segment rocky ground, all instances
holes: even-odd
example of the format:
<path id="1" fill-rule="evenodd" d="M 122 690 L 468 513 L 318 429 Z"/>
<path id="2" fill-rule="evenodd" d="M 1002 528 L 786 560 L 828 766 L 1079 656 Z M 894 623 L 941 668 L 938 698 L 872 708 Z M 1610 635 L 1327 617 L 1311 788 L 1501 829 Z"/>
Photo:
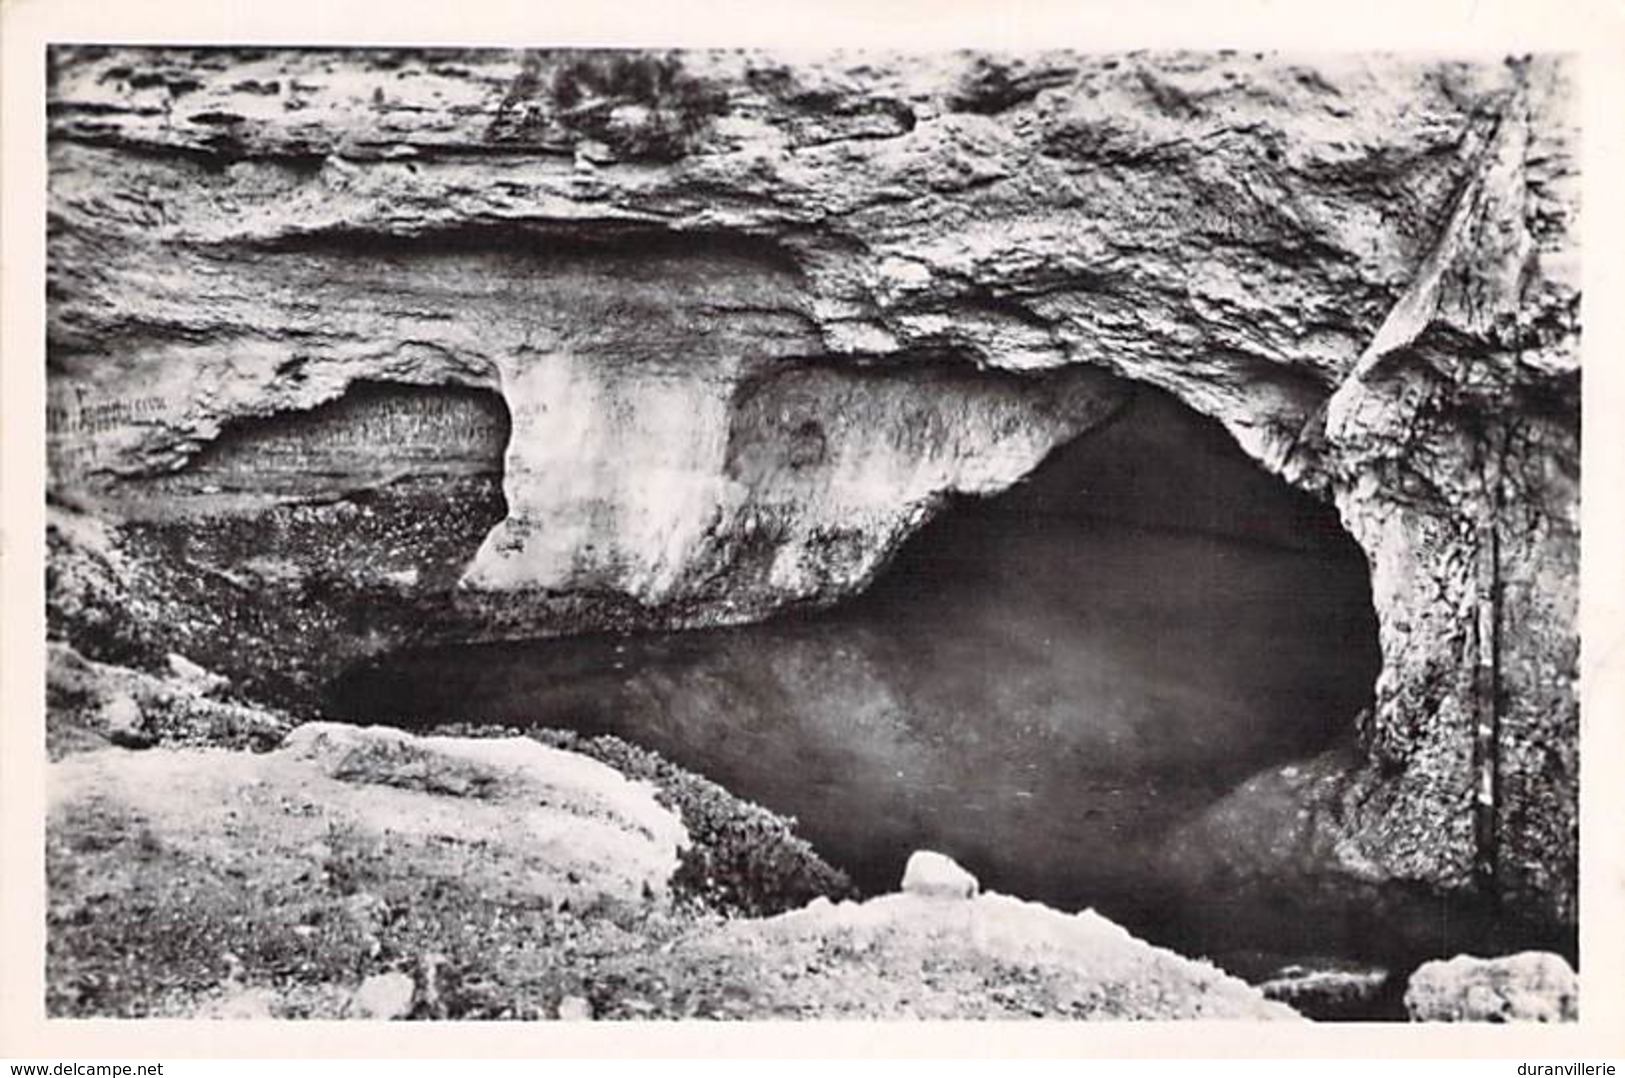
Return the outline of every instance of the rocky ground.
<path id="1" fill-rule="evenodd" d="M 793 824 L 617 738 L 451 727 L 426 736 L 324 723 L 297 709 L 275 711 L 241 695 L 241 686 L 170 649 L 205 628 L 207 614 L 166 598 L 163 567 L 94 520 L 54 513 L 48 661 L 48 1011 L 58 1016 L 339 1018 L 1198 1017 L 1296 1018 L 1293 1011 L 1216 968 L 1152 947 L 1090 912 L 1074 916 L 1002 896 L 895 894 L 860 902 L 850 883 L 793 833 Z"/>
<path id="2" fill-rule="evenodd" d="M 415 1018 L 655 1018 L 884 1017 L 1289 1018 L 1295 1013 L 1215 968 L 1150 946 L 1090 912 L 1072 916 L 1008 897 L 908 893 L 850 902 L 850 887 L 777 818 L 620 742 L 570 740 L 571 752 L 522 737 L 418 737 L 386 729 L 303 723 L 266 754 L 202 745 L 96 746 L 97 735 L 129 743 L 120 730 L 81 720 L 53 738 L 61 757 L 50 766 L 48 1007 L 54 1015 L 150 1017 Z M 52 659 L 83 678 L 111 670 L 59 648 Z"/>
<path id="3" fill-rule="evenodd" d="M 48 656 L 47 1009 L 52 1016 L 505 1019 L 870 1018 L 1290 1019 L 1357 1015 L 1381 980 L 1309 969 L 1254 987 L 1210 965 L 1147 944 L 1089 910 L 1076 915 L 978 890 L 967 874 L 905 879 L 903 892 L 864 899 L 781 818 L 616 737 L 449 726 L 424 735 L 327 723 L 298 706 L 276 711 L 172 648 L 206 629 L 207 613 L 176 602 L 157 585 L 167 571 L 114 532 L 72 512 L 53 511 Z M 1431 964 L 1415 976 L 1404 1003 L 1415 1016 L 1433 1020 L 1567 1019 L 1575 1016 L 1575 975 L 1553 954 Z"/>

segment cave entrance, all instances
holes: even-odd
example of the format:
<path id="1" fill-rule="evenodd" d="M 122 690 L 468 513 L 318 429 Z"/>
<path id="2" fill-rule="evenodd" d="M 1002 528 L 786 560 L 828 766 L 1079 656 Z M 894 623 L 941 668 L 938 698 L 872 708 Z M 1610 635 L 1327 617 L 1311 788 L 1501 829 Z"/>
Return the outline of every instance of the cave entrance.
<path id="1" fill-rule="evenodd" d="M 871 892 L 894 889 L 909 851 L 932 847 L 958 858 L 991 888 L 1072 909 L 1093 906 L 1136 931 L 1172 945 L 1171 926 L 1192 924 L 1184 889 L 1161 855 L 1164 841 L 1252 773 L 1351 741 L 1356 713 L 1370 702 L 1379 659 L 1366 562 L 1332 510 L 1261 470 L 1220 427 L 1160 392 L 1144 389 L 1112 420 L 1059 449 L 1024 481 L 1001 495 L 954 504 L 904 544 L 868 592 L 834 609 L 740 628 L 443 648 L 353 671 L 333 689 L 334 710 L 354 720 L 526 724 L 622 735 L 798 821 L 803 835 Z M 1232 921 L 1245 912 L 1218 908 L 1195 915 Z M 1257 931 L 1269 933 L 1273 917 L 1263 910 Z"/>

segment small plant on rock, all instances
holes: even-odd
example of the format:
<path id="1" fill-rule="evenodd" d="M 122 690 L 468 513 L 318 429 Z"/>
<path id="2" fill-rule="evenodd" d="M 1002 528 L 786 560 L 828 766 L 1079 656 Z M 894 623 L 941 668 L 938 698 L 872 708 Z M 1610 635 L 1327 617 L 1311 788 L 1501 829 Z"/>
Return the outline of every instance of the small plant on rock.
<path id="1" fill-rule="evenodd" d="M 530 54 L 505 96 L 487 136 L 495 141 L 532 141 L 551 129 L 598 142 L 621 158 L 674 162 L 695 150 L 714 118 L 727 113 L 727 94 L 713 84 L 688 74 L 677 56 L 621 51 L 594 51 L 556 55 L 550 74 L 545 74 L 544 54 Z"/>

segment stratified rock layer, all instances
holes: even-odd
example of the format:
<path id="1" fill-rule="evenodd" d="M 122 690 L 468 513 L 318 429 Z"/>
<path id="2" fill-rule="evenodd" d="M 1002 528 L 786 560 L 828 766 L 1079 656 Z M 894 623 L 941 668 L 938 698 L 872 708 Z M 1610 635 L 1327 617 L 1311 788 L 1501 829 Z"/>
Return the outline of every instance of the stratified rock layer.
<path id="1" fill-rule="evenodd" d="M 449 527 L 472 532 L 412 563 L 432 494 L 381 493 L 389 574 L 284 584 L 313 605 L 332 592 L 457 609 L 458 632 L 562 632 L 625 624 L 713 624 L 849 594 L 950 491 L 997 491 L 1114 409 L 1130 381 L 1153 384 L 1224 424 L 1245 451 L 1293 483 L 1332 498 L 1369 559 L 1385 664 L 1363 740 L 1368 762 L 1318 808 L 1328 872 L 1492 892 L 1532 918 L 1573 924 L 1577 846 L 1578 290 L 1570 68 L 1554 57 L 1503 63 L 1183 54 L 785 58 L 734 52 L 609 57 L 564 53 L 85 49 L 58 49 L 51 60 L 50 322 L 52 490 L 117 516 L 140 480 L 201 468 L 223 432 L 332 405 L 364 382 L 499 393 L 510 423 L 498 498 L 465 474 Z M 302 520 L 266 545 L 341 534 L 349 497 L 393 472 L 236 513 Z M 422 620 L 400 612 L 315 638 L 375 652 Z M 160 538 L 208 571 L 241 546 Z M 333 646 L 301 678 L 355 654 Z"/>

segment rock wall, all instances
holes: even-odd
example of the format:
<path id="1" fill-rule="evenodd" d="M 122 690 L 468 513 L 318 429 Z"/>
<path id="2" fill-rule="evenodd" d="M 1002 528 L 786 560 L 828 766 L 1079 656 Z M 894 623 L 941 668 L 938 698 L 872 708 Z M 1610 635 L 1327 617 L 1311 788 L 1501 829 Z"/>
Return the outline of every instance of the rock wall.
<path id="1" fill-rule="evenodd" d="M 703 624 L 754 617 L 787 602 L 829 602 L 863 584 L 894 545 L 951 491 L 992 492 L 1112 412 L 1126 380 L 1154 385 L 1222 424 L 1244 450 L 1294 484 L 1332 500 L 1370 560 L 1384 661 L 1375 711 L 1361 726 L 1367 760 L 1326 814 L 1336 872 L 1493 894 L 1538 919 L 1573 924 L 1577 845 L 1578 269 L 1571 69 L 1559 56 L 1472 63 L 1384 56 L 1298 58 L 1256 54 L 830 56 L 60 48 L 51 61 L 49 357 L 54 407 L 53 493 L 111 512 L 132 479 L 187 471 L 231 424 L 317 409 L 360 381 L 496 390 L 511 415 L 500 514 L 445 595 L 468 632 L 567 631 L 629 623 Z"/>

